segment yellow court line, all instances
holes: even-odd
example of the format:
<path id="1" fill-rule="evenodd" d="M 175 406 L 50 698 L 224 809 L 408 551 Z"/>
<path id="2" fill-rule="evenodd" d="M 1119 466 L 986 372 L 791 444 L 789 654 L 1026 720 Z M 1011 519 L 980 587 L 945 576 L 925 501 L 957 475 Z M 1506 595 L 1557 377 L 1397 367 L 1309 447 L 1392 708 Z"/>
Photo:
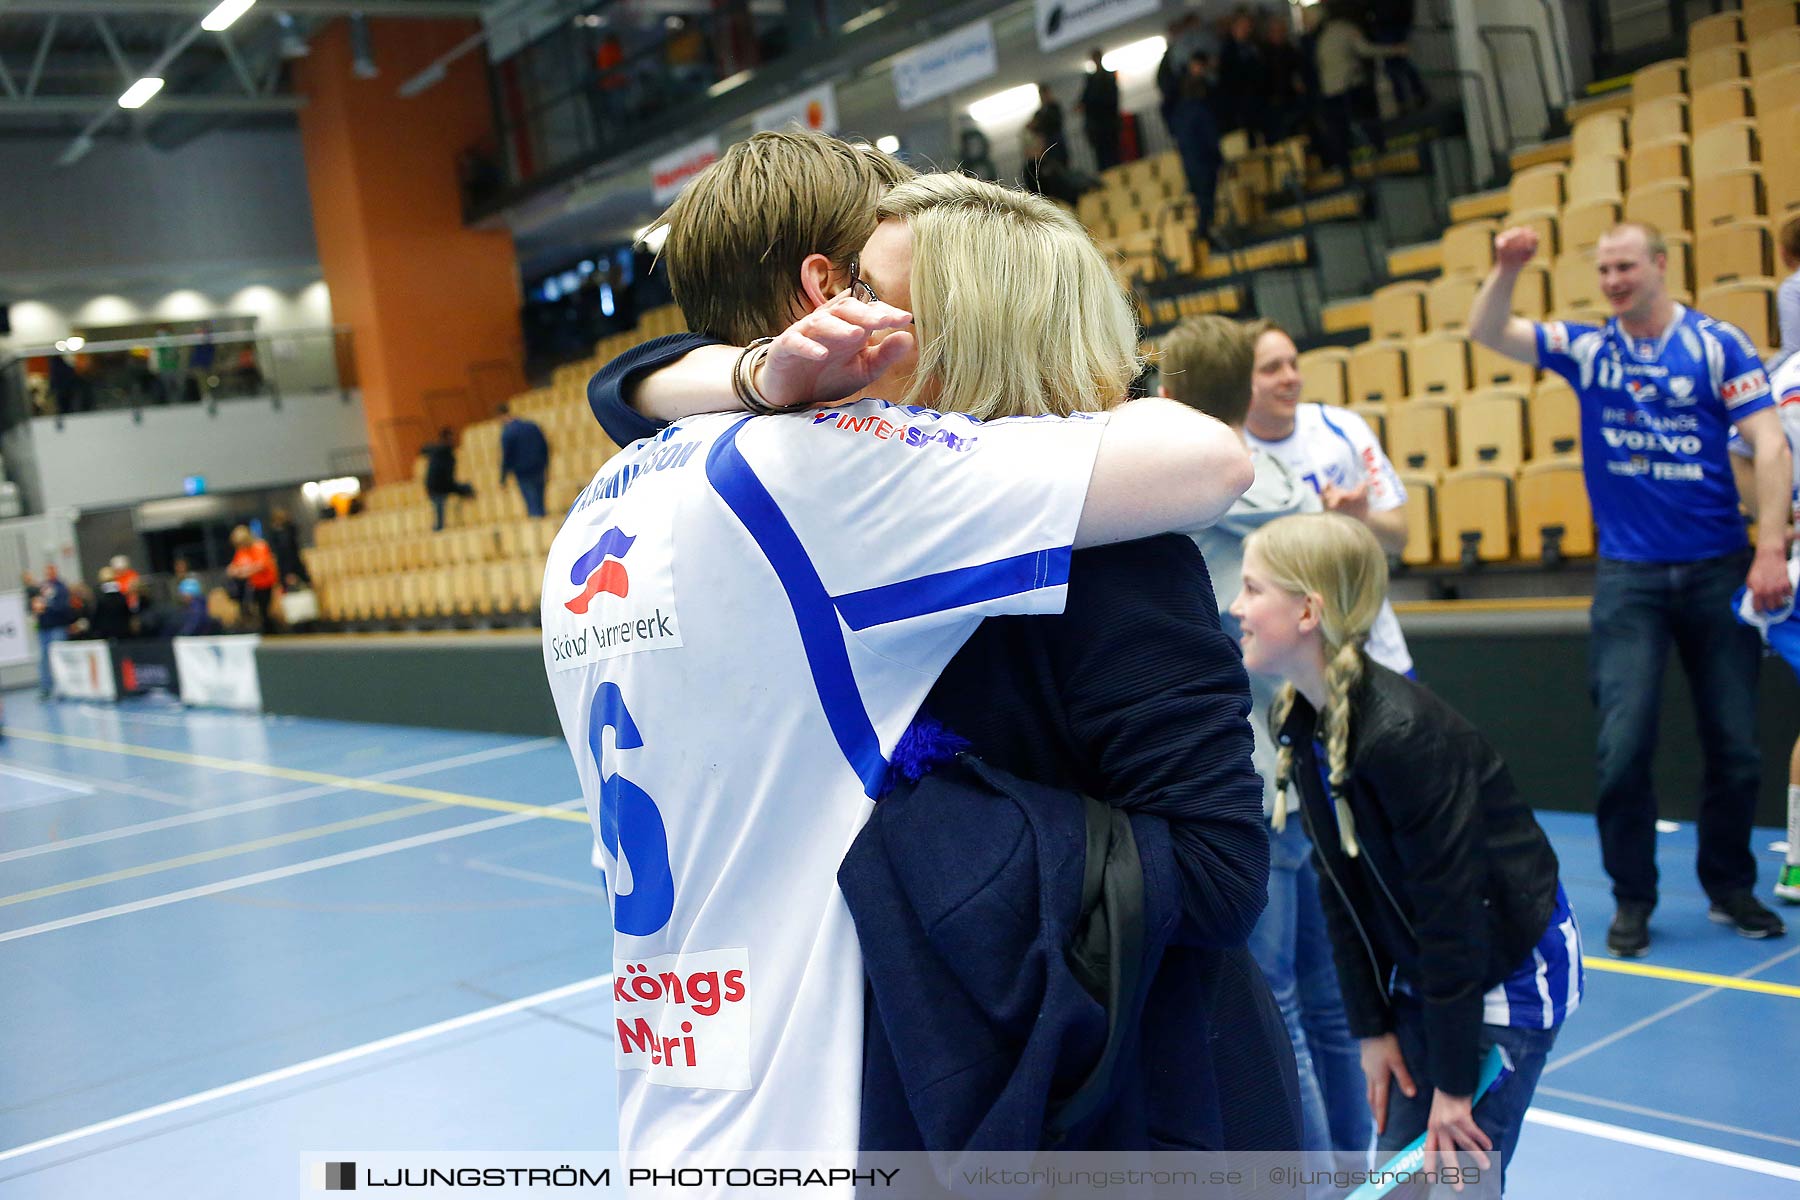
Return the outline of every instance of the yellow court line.
<path id="1" fill-rule="evenodd" d="M 1613 960 L 1583 957 L 1583 966 L 1588 969 L 1742 991 L 1800 999 L 1800 986 L 1776 983 L 1750 978 L 1745 978 Z"/>
<path id="2" fill-rule="evenodd" d="M 289 844 L 441 810 L 441 805 L 422 803 L 403 808 L 384 811 L 359 817 L 196 853 L 45 887 L 0 898 L 0 907 L 21 903 L 242 854 Z"/>
<path id="3" fill-rule="evenodd" d="M 519 813 L 587 825 L 586 813 L 444 791 L 250 762 L 189 754 L 181 752 L 26 729 L 8 728 L 8 736 L 19 739 L 213 769 L 329 786 L 341 789 L 507 813 Z"/>

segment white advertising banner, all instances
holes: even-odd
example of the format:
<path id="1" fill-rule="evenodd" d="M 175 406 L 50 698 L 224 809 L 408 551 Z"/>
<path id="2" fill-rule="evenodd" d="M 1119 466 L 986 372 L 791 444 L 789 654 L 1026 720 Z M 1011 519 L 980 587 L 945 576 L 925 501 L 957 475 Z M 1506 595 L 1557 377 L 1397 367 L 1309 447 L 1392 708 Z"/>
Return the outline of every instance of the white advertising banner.
<path id="1" fill-rule="evenodd" d="M 753 131 L 777 131 L 786 129 L 791 124 L 810 130 L 826 134 L 837 134 L 839 125 L 834 86 L 829 82 L 754 113 L 751 119 Z"/>
<path id="2" fill-rule="evenodd" d="M 900 109 L 910 109 L 994 75 L 997 71 L 997 51 L 992 23 L 984 19 L 923 45 L 896 58 L 893 67 L 893 81 Z"/>
<path id="3" fill-rule="evenodd" d="M 51 646 L 50 662 L 53 686 L 56 695 L 63 698 L 112 701 L 117 699 L 117 688 L 110 647 L 106 641 L 59 641 Z"/>
<path id="4" fill-rule="evenodd" d="M 1047 52 L 1089 40 L 1093 35 L 1132 19 L 1154 13 L 1161 7 L 1160 0 L 1036 0 L 1036 28 L 1040 49 Z"/>
<path id="5" fill-rule="evenodd" d="M 228 708 L 254 712 L 261 712 L 262 702 L 255 652 L 261 640 L 256 634 L 215 637 L 178 637 L 173 640 L 181 698 L 184 704 Z"/>
<path id="6" fill-rule="evenodd" d="M 33 641 L 27 630 L 27 608 L 23 592 L 0 592 L 0 665 L 31 662 L 34 657 Z"/>
<path id="7" fill-rule="evenodd" d="M 718 136 L 709 136 L 655 160 L 650 164 L 654 202 L 664 206 L 675 198 L 690 180 L 719 158 L 722 149 Z"/>

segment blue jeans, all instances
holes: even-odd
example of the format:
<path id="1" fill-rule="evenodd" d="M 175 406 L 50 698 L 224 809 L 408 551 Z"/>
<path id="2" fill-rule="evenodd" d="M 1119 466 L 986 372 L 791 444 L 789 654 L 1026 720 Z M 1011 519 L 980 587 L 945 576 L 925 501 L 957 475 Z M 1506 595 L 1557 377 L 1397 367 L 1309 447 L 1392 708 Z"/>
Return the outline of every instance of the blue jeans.
<path id="1" fill-rule="evenodd" d="M 540 518 L 545 515 L 545 473 L 541 471 L 533 473 L 517 473 L 515 477 L 529 517 Z"/>
<path id="2" fill-rule="evenodd" d="M 1299 1082 L 1304 1150 L 1367 1151 L 1372 1127 L 1357 1040 L 1350 1034 L 1319 896 L 1319 883 L 1299 813 L 1290 814 L 1284 831 L 1269 830 L 1271 858 L 1267 905 L 1251 935 L 1248 947 L 1263 971 L 1281 1011 L 1295 1054 Z"/>
<path id="3" fill-rule="evenodd" d="M 1477 1125 L 1487 1134 L 1499 1156 L 1503 1189 L 1505 1169 L 1517 1146 L 1525 1114 L 1560 1028 L 1532 1030 L 1482 1025 L 1479 1052 L 1484 1057 L 1490 1046 L 1498 1044 L 1508 1057 L 1513 1071 L 1475 1105 L 1473 1112 Z M 1377 1167 L 1426 1132 L 1434 1087 L 1428 1076 L 1422 1009 L 1417 999 L 1399 992 L 1394 998 L 1395 1033 L 1417 1094 L 1410 1099 L 1396 1086 L 1390 1086 L 1386 1129 L 1377 1140 Z M 1459 1166 L 1473 1165 L 1459 1156 Z"/>
<path id="4" fill-rule="evenodd" d="M 53 679 L 50 662 L 52 644 L 68 639 L 69 631 L 66 626 L 38 630 L 40 670 L 40 694 L 47 697 L 53 693 Z"/>
<path id="5" fill-rule="evenodd" d="M 1592 695 L 1599 718 L 1596 815 L 1604 862 L 1617 900 L 1655 905 L 1659 878 L 1654 856 L 1656 808 L 1651 769 L 1666 660 L 1672 644 L 1678 653 L 1690 688 L 1703 756 L 1703 784 L 1698 823 L 1698 875 L 1705 892 L 1715 901 L 1732 892 L 1754 888 L 1756 871 L 1750 839 L 1762 765 L 1756 741 L 1756 683 L 1760 652 L 1757 634 L 1734 619 L 1730 598 L 1743 583 L 1753 556 L 1748 551 L 1687 563 L 1655 564 L 1600 559 L 1591 614 L 1590 662 Z"/>

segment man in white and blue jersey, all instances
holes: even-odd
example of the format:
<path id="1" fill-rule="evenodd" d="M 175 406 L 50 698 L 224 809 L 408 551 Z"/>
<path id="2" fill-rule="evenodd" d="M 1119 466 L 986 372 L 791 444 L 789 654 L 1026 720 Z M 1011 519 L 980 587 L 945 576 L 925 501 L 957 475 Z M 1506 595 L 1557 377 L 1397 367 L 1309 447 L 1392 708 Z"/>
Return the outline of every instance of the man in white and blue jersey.
<path id="1" fill-rule="evenodd" d="M 1536 253 L 1538 236 L 1526 227 L 1506 230 L 1495 239 L 1495 268 L 1476 296 L 1470 319 L 1471 338 L 1511 358 L 1554 371 L 1568 380 L 1580 399 L 1584 472 L 1600 543 L 1589 639 L 1591 682 L 1599 717 L 1596 819 L 1617 906 L 1607 945 L 1613 955 L 1636 958 L 1649 950 L 1648 918 L 1657 901 L 1656 808 L 1651 776 L 1661 682 L 1670 645 L 1678 651 L 1690 685 L 1704 757 L 1697 874 L 1712 903 L 1710 917 L 1752 939 L 1782 935 L 1784 923 L 1754 898 L 1755 864 L 1749 841 L 1762 768 L 1755 739 L 1758 639 L 1730 613 L 1733 593 L 1746 586 L 1759 610 L 1772 611 L 1788 601 L 1784 521 L 1763 522 L 1752 550 L 1741 517 L 1726 444 L 1733 424 L 1753 451 L 1755 487 L 1764 512 L 1785 512 L 1790 484 L 1790 459 L 1762 364 L 1742 331 L 1676 303 L 1667 289 L 1665 244 L 1654 227 L 1626 222 L 1602 237 L 1595 253 L 1600 285 L 1614 315 L 1602 327 L 1563 321 L 1537 323 L 1511 314 L 1511 293 L 1520 270 Z"/>

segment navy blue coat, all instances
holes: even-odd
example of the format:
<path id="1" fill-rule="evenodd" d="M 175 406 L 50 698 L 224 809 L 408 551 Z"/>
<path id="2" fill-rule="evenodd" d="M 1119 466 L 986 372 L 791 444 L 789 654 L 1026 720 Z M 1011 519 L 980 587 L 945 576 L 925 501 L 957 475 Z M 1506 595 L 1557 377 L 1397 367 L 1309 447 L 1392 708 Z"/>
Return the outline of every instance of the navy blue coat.
<path id="1" fill-rule="evenodd" d="M 508 420 L 503 426 L 500 436 L 501 482 L 505 482 L 509 474 L 532 476 L 541 474 L 547 469 L 549 454 L 548 444 L 540 426 L 531 421 L 516 417 Z"/>

